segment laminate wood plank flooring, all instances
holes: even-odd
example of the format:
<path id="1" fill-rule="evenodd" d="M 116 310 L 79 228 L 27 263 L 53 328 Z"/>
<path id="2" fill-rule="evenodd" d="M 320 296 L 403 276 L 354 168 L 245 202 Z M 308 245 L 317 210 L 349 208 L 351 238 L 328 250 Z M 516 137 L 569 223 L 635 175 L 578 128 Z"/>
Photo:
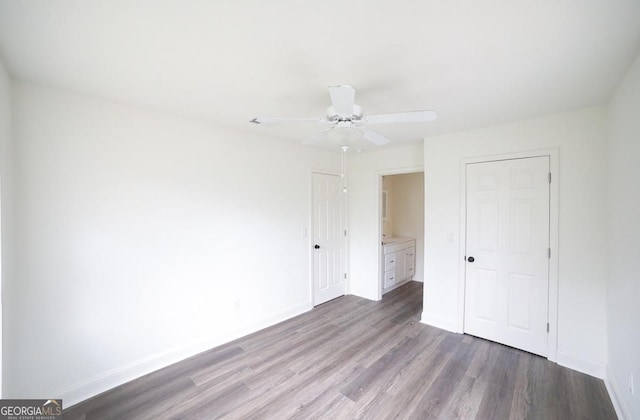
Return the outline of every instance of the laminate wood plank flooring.
<path id="1" fill-rule="evenodd" d="M 353 296 L 345 296 L 319 306 L 307 313 L 213 349 L 120 386 L 65 410 L 64 419 L 267 419 L 419 419 L 423 420 L 476 419 L 615 419 L 616 415 L 602 380 L 561 367 L 538 356 L 471 336 L 451 333 L 419 323 L 422 307 L 422 283 L 410 282 L 389 293 L 378 303 Z"/>

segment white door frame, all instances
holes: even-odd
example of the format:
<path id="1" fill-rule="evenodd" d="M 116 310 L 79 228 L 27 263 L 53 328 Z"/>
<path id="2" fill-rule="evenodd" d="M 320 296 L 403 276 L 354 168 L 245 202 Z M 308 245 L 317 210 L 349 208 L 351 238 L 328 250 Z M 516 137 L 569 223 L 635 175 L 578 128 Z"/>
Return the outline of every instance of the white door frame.
<path id="1" fill-rule="evenodd" d="M 315 306 L 314 261 L 315 256 L 314 249 L 313 225 L 314 219 L 314 207 L 313 203 L 314 197 L 313 178 L 314 174 L 318 174 L 336 176 L 340 177 L 342 174 L 336 171 L 317 168 L 313 168 L 309 173 L 308 183 L 309 181 L 309 199 L 308 203 L 309 213 L 309 220 L 307 229 L 302 232 L 302 236 L 307 236 L 308 251 L 309 259 L 309 295 L 310 309 Z M 342 208 L 347 234 L 343 240 L 343 246 L 345 261 L 344 260 L 346 277 L 345 282 L 345 295 L 350 294 L 349 248 L 348 243 L 349 233 L 348 206 L 348 200 L 345 196 Z"/>
<path id="2" fill-rule="evenodd" d="M 383 229 L 382 204 L 383 176 L 406 174 L 424 172 L 424 166 L 413 166 L 409 167 L 396 168 L 380 171 L 377 174 L 378 213 L 378 230 L 377 234 L 378 242 L 377 265 L 378 269 L 377 278 L 377 299 L 378 301 L 382 299 L 384 266 L 384 259 L 382 258 L 383 252 L 383 247 L 381 241 Z"/>
<path id="3" fill-rule="evenodd" d="M 558 319 L 558 276 L 559 246 L 559 150 L 555 148 L 475 157 L 463 159 L 460 163 L 459 174 L 460 215 L 459 228 L 460 239 L 459 246 L 459 268 L 457 333 L 464 333 L 464 313 L 466 266 L 464 259 L 466 252 L 466 164 L 545 156 L 549 156 L 550 169 L 552 176 L 552 181 L 550 185 L 549 218 L 551 256 L 549 262 L 549 292 L 548 313 L 549 331 L 547 345 L 547 359 L 556 363 L 557 357 Z"/>

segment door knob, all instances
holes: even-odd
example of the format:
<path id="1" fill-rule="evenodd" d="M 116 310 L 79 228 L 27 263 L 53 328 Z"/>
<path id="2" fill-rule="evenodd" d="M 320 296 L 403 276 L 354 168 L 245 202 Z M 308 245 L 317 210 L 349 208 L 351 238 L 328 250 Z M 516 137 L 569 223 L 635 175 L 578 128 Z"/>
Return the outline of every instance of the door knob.
<path id="1" fill-rule="evenodd" d="M 320 249 L 320 246 L 317 244 L 315 244 L 314 247 L 316 249 Z"/>
<path id="2" fill-rule="evenodd" d="M 475 258 L 473 256 L 469 256 L 471 257 L 468 257 L 467 261 L 471 263 L 475 261 Z"/>

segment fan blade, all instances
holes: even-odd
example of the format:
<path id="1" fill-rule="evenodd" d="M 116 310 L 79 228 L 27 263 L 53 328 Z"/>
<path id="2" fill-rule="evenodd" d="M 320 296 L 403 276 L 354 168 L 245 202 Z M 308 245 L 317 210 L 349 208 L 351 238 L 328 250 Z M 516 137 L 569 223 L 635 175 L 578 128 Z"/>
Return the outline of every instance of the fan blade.
<path id="1" fill-rule="evenodd" d="M 397 123 L 420 122 L 427 122 L 434 121 L 437 117 L 437 113 L 433 111 L 413 111 L 411 112 L 394 113 L 386 114 L 370 115 L 363 117 L 363 121 L 370 124 L 385 123 Z"/>
<path id="2" fill-rule="evenodd" d="M 281 123 L 323 123 L 330 122 L 325 119 L 317 118 L 290 118 L 268 117 L 257 117 L 249 121 L 254 124 L 275 125 Z"/>
<path id="3" fill-rule="evenodd" d="M 379 133 L 365 126 L 361 126 L 357 128 L 363 132 L 363 138 L 375 144 L 380 146 L 385 145 L 391 142 L 391 140 Z"/>
<path id="4" fill-rule="evenodd" d="M 330 128 L 322 131 L 309 138 L 302 143 L 306 145 L 314 144 L 327 138 L 329 134 L 334 128 Z"/>
<path id="5" fill-rule="evenodd" d="M 353 115 L 355 95 L 355 89 L 348 85 L 341 85 L 337 86 L 329 86 L 329 91 L 334 109 L 339 117 L 352 117 Z"/>

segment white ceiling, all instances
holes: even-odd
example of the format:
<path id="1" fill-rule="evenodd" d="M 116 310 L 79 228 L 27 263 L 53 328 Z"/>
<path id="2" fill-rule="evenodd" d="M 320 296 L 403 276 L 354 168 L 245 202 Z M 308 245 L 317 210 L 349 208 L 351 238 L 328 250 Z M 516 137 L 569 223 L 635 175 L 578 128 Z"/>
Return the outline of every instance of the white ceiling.
<path id="1" fill-rule="evenodd" d="M 640 48 L 640 0 L 480 0 L 472 1 L 392 0 L 272 0 L 0 0 L 0 57 L 14 77 L 165 112 L 173 113 L 299 143 L 322 128 L 316 126 L 264 127 L 247 123 L 253 116 L 322 117 L 330 101 L 326 87 L 331 84 L 352 84 L 356 89 L 356 102 L 369 114 L 426 109 L 436 109 L 440 118 L 434 123 L 376 126 L 377 130 L 393 139 L 391 146 L 419 142 L 425 136 L 534 117 L 606 103 Z"/>

